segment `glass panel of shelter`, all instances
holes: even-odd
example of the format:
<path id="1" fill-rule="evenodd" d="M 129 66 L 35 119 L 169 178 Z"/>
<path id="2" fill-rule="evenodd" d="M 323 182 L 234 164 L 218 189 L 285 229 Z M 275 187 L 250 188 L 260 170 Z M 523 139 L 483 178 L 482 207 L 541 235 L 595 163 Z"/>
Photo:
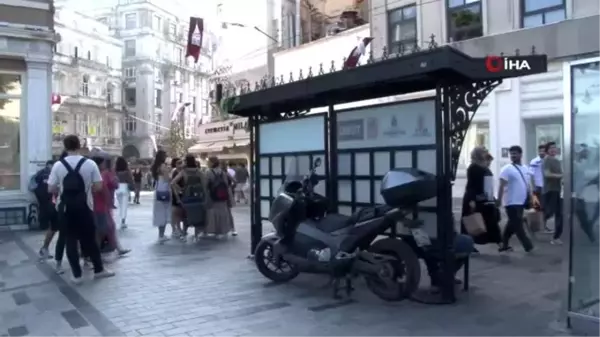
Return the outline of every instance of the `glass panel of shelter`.
<path id="1" fill-rule="evenodd" d="M 338 213 L 350 215 L 363 207 L 385 204 L 380 192 L 383 177 L 390 169 L 404 167 L 414 167 L 430 173 L 436 174 L 436 154 L 435 149 L 426 149 L 410 146 L 403 147 L 358 149 L 346 149 L 338 151 L 338 181 Z M 420 203 L 409 217 L 422 220 L 428 233 L 431 237 L 436 237 L 437 219 L 436 213 L 437 197 Z M 401 224 L 395 230 L 400 233 L 404 231 Z"/>
<path id="2" fill-rule="evenodd" d="M 274 154 L 259 155 L 260 174 L 258 178 L 260 182 L 260 200 L 261 218 L 267 221 L 272 201 L 276 198 L 279 189 L 285 180 L 286 173 L 293 160 L 297 162 L 299 168 L 306 168 L 306 172 L 299 172 L 303 175 L 308 173 L 312 163 L 319 157 L 323 164 L 315 170 L 320 182 L 315 188 L 315 192 L 321 195 L 326 196 L 327 177 L 325 173 L 325 155 L 324 151 L 311 151 L 309 152 L 302 152 Z"/>

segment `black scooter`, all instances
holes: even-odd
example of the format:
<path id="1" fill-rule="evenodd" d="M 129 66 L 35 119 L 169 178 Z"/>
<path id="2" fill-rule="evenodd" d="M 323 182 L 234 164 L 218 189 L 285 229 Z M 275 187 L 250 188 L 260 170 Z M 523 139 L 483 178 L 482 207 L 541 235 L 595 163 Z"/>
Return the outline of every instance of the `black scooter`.
<path id="1" fill-rule="evenodd" d="M 435 178 L 430 174 L 411 168 L 393 170 L 387 173 L 382 182 L 381 192 L 386 204 L 363 208 L 350 216 L 338 214 L 326 214 L 323 210 L 324 197 L 316 195 L 312 189 L 318 182 L 314 171 L 322 162 L 318 158 L 307 176 L 303 177 L 290 171 L 277 197 L 271 205 L 269 219 L 276 231 L 263 236 L 255 251 L 255 262 L 259 271 L 266 277 L 275 282 L 286 282 L 295 278 L 300 272 L 326 274 L 332 277 L 334 299 L 339 297 L 340 281 L 345 279 L 345 289 L 348 297 L 353 290 L 352 279 L 360 274 L 365 277 L 368 288 L 380 298 L 389 301 L 397 301 L 409 297 L 418 287 L 421 274 L 419 261 L 412 249 L 403 240 L 388 238 L 374 241 L 380 235 L 400 221 L 407 222 L 406 216 L 417 203 L 435 196 Z M 290 167 L 295 167 L 293 162 Z"/>

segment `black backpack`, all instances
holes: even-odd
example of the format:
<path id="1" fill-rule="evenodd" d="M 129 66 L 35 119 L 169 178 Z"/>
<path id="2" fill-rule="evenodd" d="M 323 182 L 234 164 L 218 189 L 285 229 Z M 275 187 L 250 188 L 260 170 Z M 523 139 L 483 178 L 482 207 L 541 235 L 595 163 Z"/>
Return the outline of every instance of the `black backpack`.
<path id="1" fill-rule="evenodd" d="M 183 204 L 192 203 L 198 203 L 203 202 L 205 198 L 204 191 L 204 183 L 201 175 L 199 169 L 185 169 L 185 179 L 183 192 L 181 200 Z"/>
<path id="2" fill-rule="evenodd" d="M 217 174 L 214 170 L 211 170 L 214 176 L 213 178 L 209 180 L 209 190 L 212 201 L 229 201 L 229 187 L 227 177 L 225 176 L 226 172 L 221 172 L 221 174 Z"/>
<path id="3" fill-rule="evenodd" d="M 62 184 L 62 190 L 60 198 L 60 202 L 65 206 L 66 210 L 73 209 L 80 209 L 83 207 L 87 207 L 87 196 L 84 179 L 79 172 L 83 164 L 87 159 L 82 157 L 74 169 L 70 166 L 64 158 L 59 160 L 64 166 L 67 171 L 67 173 L 63 179 Z"/>

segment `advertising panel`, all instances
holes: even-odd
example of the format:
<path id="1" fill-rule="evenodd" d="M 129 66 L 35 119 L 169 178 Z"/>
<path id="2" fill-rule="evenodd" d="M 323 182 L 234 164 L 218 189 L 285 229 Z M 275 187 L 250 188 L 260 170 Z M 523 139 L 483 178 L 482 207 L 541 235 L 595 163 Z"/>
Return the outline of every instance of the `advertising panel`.
<path id="1" fill-rule="evenodd" d="M 351 149 L 424 145 L 435 145 L 435 103 L 432 99 L 427 101 L 408 102 L 391 105 L 373 107 L 338 113 L 338 149 Z"/>
<path id="2" fill-rule="evenodd" d="M 325 118 L 321 115 L 314 116 L 278 122 L 260 124 L 259 151 L 260 154 L 288 153 L 296 152 L 319 151 L 324 151 L 325 147 Z"/>

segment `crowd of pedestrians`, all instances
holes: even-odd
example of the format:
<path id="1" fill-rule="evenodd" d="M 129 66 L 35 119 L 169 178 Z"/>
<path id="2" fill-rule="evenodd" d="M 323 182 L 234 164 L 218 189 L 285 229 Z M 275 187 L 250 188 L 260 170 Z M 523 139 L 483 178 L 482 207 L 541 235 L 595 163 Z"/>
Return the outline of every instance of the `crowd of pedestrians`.
<path id="1" fill-rule="evenodd" d="M 103 266 L 115 257 L 128 254 L 130 250 L 122 246 L 118 236 L 118 225 L 122 231 L 127 229 L 127 214 L 130 202 L 140 204 L 140 191 L 144 183 L 144 175 L 139 168 L 131 170 L 125 158 L 119 157 L 113 162 L 112 157 L 103 151 L 94 149 L 86 156 L 82 156 L 80 140 L 76 135 L 68 135 L 63 142 L 65 150 L 57 162 L 48 161 L 45 166 L 32 177 L 28 188 L 35 194 L 39 207 L 39 221 L 47 230 L 39 255 L 41 261 L 55 260 L 57 273 L 64 273 L 62 261 L 65 253 L 71 269 L 73 283 L 78 284 L 82 282 L 82 264 L 94 269 L 94 278 L 112 277 L 114 273 Z M 151 178 L 147 180 L 153 190 L 152 223 L 157 229 L 159 244 L 171 238 L 187 241 L 189 227 L 195 228 L 191 239 L 197 241 L 202 238 L 223 239 L 228 235 L 237 236 L 231 209 L 237 201 L 248 203 L 247 192 L 248 173 L 244 166 L 230 170 L 214 156 L 208 159 L 209 168 L 201 168 L 195 157 L 189 154 L 184 158 L 167 158 L 165 151 L 157 150 L 150 172 Z M 54 256 L 50 255 L 49 248 L 53 238 L 58 234 Z M 171 226 L 171 237 L 165 235 L 166 227 Z M 134 193 L 133 201 L 130 194 Z"/>
<path id="2" fill-rule="evenodd" d="M 165 151 L 158 150 L 151 168 L 151 173 L 155 182 L 155 197 L 153 203 L 153 225 L 158 229 L 158 241 L 162 243 L 172 238 L 188 241 L 188 228 L 193 227 L 192 241 L 211 237 L 222 239 L 228 235 L 237 236 L 231 210 L 236 202 L 235 191 L 241 191 L 237 195 L 245 196 L 245 188 L 240 189 L 236 186 L 247 183 L 247 171 L 241 170 L 231 172 L 215 157 L 208 158 L 208 167 L 203 169 L 193 155 L 188 155 L 184 158 L 171 158 L 168 165 Z M 171 237 L 166 237 L 166 228 L 170 223 L 171 229 Z M 240 183 L 236 180 L 236 175 L 246 180 Z"/>
<path id="3" fill-rule="evenodd" d="M 545 231 L 552 234 L 551 245 L 562 245 L 561 237 L 563 233 L 562 199 L 563 177 L 562 164 L 558 156 L 558 149 L 553 141 L 538 146 L 538 156 L 527 166 L 522 163 L 523 152 L 521 146 L 513 146 L 509 148 L 510 163 L 503 166 L 499 172 L 497 195 L 493 193 L 495 180 L 489 167 L 493 158 L 484 147 L 476 147 L 471 154 L 471 164 L 467 170 L 467 182 L 463 198 L 461 231 L 472 236 L 476 244 L 497 244 L 499 252 L 506 252 L 514 250 L 509 243 L 514 234 L 526 252 L 534 251 L 534 245 L 528 234 L 536 229 L 529 223 L 525 214 L 541 215 L 530 217 L 531 221 L 538 219 Z M 583 204 L 577 207 L 579 198 L 575 198 L 575 211 L 583 230 L 592 242 L 597 241 L 593 226 L 597 216 L 589 217 Z M 465 219 L 472 220 L 471 216 L 476 213 L 481 215 L 481 230 L 470 234 Z M 504 208 L 507 220 L 503 233 L 500 228 L 501 208 Z M 575 164 L 586 156 L 585 149 L 575 150 Z M 548 227 L 548 221 L 554 216 L 554 229 Z M 582 188 L 574 186 L 575 195 Z M 525 226 L 530 226 L 528 231 Z"/>

